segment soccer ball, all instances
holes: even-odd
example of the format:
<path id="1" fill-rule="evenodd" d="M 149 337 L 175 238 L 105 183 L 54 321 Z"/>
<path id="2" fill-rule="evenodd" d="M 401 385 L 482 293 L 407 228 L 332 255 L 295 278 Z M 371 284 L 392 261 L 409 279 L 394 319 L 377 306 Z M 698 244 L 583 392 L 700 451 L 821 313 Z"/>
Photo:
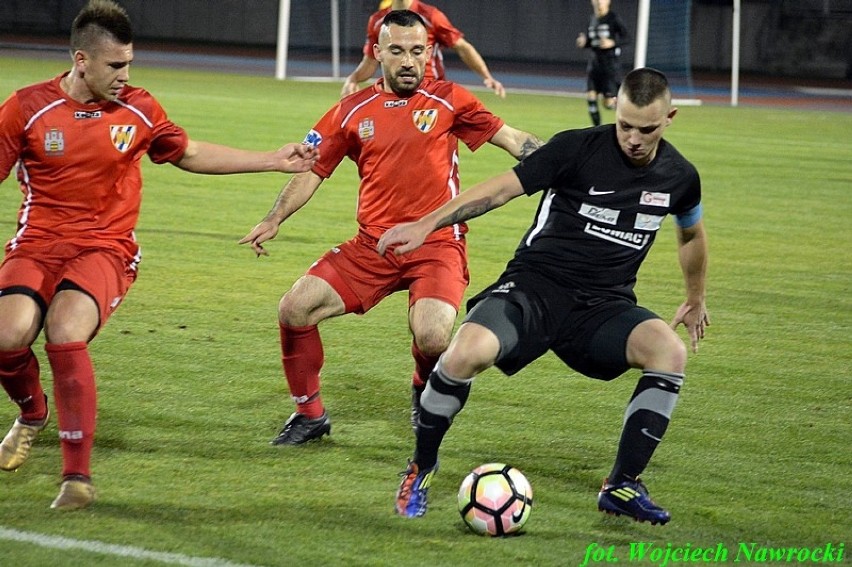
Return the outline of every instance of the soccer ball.
<path id="1" fill-rule="evenodd" d="M 531 486 L 526 478 L 518 469 L 504 463 L 489 463 L 477 467 L 463 480 L 458 493 L 458 508 L 462 518 L 468 527 L 477 534 L 497 537 L 517 534 L 528 520 L 531 511 L 533 494 Z"/>

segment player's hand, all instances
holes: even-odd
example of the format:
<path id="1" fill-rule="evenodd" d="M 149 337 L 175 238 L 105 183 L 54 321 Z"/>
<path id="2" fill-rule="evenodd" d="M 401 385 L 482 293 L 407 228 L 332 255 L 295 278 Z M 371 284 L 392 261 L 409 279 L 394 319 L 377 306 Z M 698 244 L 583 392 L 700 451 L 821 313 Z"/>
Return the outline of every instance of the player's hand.
<path id="1" fill-rule="evenodd" d="M 576 46 L 580 48 L 584 48 L 585 47 L 587 42 L 587 38 L 586 34 L 582 33 L 580 33 L 577 38 L 576 41 Z"/>
<path id="2" fill-rule="evenodd" d="M 609 49 L 614 48 L 616 44 L 614 40 L 611 38 L 603 38 L 601 39 L 600 40 L 600 48 L 603 49 Z"/>
<path id="3" fill-rule="evenodd" d="M 430 231 L 420 227 L 420 224 L 416 222 L 405 223 L 394 226 L 382 235 L 377 244 L 377 250 L 379 254 L 383 256 L 389 249 L 393 247 L 392 252 L 396 255 L 401 255 L 417 248 L 422 244 Z"/>
<path id="4" fill-rule="evenodd" d="M 506 98 L 506 92 L 504 87 L 501 82 L 496 80 L 497 79 L 489 78 L 483 81 L 484 85 L 488 88 L 492 90 L 497 95 L 501 98 Z"/>
<path id="5" fill-rule="evenodd" d="M 699 340 L 704 338 L 705 334 L 705 327 L 710 325 L 709 315 L 703 302 L 697 305 L 685 301 L 678 309 L 670 325 L 674 331 L 678 325 L 683 324 L 686 328 L 690 337 L 691 348 L 693 352 L 697 352 Z"/>
<path id="6" fill-rule="evenodd" d="M 288 143 L 275 152 L 275 158 L 277 165 L 277 170 L 284 173 L 298 173 L 310 171 L 316 162 L 319 156 L 319 151 L 315 148 L 306 144 L 300 143 Z"/>
<path id="7" fill-rule="evenodd" d="M 253 228 L 251 232 L 241 239 L 237 244 L 250 244 L 252 248 L 258 257 L 262 255 L 267 256 L 270 254 L 263 248 L 262 243 L 270 240 L 276 237 L 279 229 L 279 223 L 269 220 L 263 220 Z"/>

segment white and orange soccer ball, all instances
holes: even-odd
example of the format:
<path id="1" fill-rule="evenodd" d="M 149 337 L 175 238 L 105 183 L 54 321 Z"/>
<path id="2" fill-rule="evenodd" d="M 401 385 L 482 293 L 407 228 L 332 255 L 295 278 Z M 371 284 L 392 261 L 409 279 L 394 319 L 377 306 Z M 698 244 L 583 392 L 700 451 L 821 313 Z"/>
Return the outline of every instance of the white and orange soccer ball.
<path id="1" fill-rule="evenodd" d="M 521 471 L 509 465 L 501 463 L 488 463 L 475 468 L 463 481 L 458 492 L 458 507 L 462 518 L 468 527 L 477 534 L 497 537 L 518 534 L 529 518 L 533 501 L 533 495 L 531 485 Z"/>

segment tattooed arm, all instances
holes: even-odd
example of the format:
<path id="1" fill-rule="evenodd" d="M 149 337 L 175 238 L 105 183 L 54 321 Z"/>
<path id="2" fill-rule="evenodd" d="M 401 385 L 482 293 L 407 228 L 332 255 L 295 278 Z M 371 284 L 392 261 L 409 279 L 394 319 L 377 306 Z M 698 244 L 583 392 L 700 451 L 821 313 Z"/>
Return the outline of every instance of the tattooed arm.
<path id="1" fill-rule="evenodd" d="M 524 193 L 521 183 L 514 171 L 507 172 L 473 186 L 431 213 L 414 222 L 397 225 L 383 234 L 377 245 L 378 252 L 383 255 L 392 247 L 394 254 L 400 255 L 419 247 L 430 233 L 437 229 L 477 217 L 501 206 Z"/>
<path id="2" fill-rule="evenodd" d="M 545 142 L 533 134 L 519 130 L 504 124 L 492 137 L 489 141 L 492 144 L 505 150 L 520 161 L 542 146 Z"/>

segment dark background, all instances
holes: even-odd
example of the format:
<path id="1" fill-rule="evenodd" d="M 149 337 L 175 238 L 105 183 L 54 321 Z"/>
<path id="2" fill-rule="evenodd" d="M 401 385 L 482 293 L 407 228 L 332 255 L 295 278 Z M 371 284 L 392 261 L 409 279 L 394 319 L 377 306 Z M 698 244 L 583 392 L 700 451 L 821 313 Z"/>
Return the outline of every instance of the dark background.
<path id="1" fill-rule="evenodd" d="M 742 0 L 741 72 L 778 77 L 843 80 L 852 78 L 852 0 Z M 573 45 L 577 34 L 585 28 L 592 8 L 587 0 L 430 0 L 432 4 L 442 9 L 489 62 L 524 65 L 575 68 L 584 64 L 585 53 Z M 213 46 L 220 48 L 274 50 L 278 20 L 278 0 L 119 0 L 133 19 L 137 47 L 178 44 L 190 48 Z M 86 0 L 0 0 L 0 43 L 46 39 L 67 41 L 69 25 Z M 690 54 L 693 71 L 725 72 L 731 69 L 731 38 L 732 0 L 692 0 Z M 329 57 L 331 43 L 330 2 L 326 0 L 292 0 L 290 52 L 293 57 Z M 344 73 L 359 59 L 367 18 L 378 6 L 378 0 L 339 0 Z M 639 0 L 613 0 L 613 9 L 634 32 Z M 633 47 L 624 53 L 624 62 L 633 63 Z M 652 0 L 662 5 L 686 0 Z M 446 55 L 451 64 L 455 55 Z"/>

